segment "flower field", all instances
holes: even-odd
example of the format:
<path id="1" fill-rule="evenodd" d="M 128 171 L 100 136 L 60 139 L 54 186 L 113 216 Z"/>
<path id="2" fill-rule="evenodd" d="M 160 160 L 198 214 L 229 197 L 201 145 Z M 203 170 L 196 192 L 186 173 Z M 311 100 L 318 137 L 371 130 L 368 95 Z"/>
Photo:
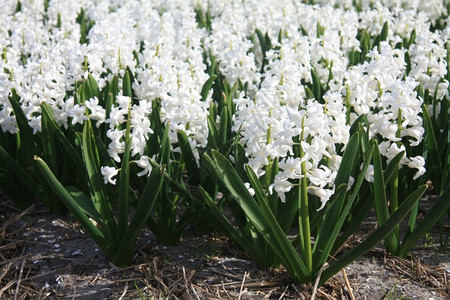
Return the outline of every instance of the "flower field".
<path id="1" fill-rule="evenodd" d="M 404 259 L 419 239 L 450 213 L 450 63 L 450 4 L 447 0 L 413 1 L 256 1 L 181 1 L 117 1 L 7 0 L 0 13 L 0 189 L 22 210 L 39 201 L 54 213 L 70 212 L 116 267 L 130 266 L 136 249 L 136 240 L 144 227 L 149 229 L 163 246 L 175 246 L 188 226 L 199 236 L 218 230 L 262 268 L 284 268 L 295 283 L 321 284 L 382 241 L 388 253 Z M 372 212 L 376 215 L 377 228 L 348 252 L 339 251 Z M 437 196 L 424 218 L 418 218 L 420 201 L 425 192 Z M 447 244 L 448 232 L 442 241 Z"/>

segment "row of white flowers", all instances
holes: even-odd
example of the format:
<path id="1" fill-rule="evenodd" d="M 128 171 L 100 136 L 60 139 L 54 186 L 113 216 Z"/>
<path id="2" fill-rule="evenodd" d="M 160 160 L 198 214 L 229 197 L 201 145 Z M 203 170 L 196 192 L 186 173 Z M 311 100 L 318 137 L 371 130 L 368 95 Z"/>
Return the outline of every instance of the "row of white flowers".
<path id="1" fill-rule="evenodd" d="M 319 1 L 321 6 L 303 4 L 299 1 L 195 1 L 174 0 L 166 1 L 115 1 L 111 0 L 81 1 L 50 0 L 47 8 L 43 0 L 15 1 L 7 0 L 0 13 L 0 124 L 3 132 L 17 133 L 18 129 L 8 96 L 14 88 L 20 97 L 22 107 L 35 133 L 41 131 L 40 102 L 46 102 L 51 105 L 58 123 L 65 128 L 90 118 L 99 124 L 108 123 L 109 155 L 119 162 L 124 148 L 124 132 L 120 126 L 126 119 L 131 104 L 132 152 L 147 173 L 149 166 L 143 153 L 151 130 L 149 118 L 153 101 L 160 101 L 162 122 L 170 125 L 171 144 L 177 143 L 177 130 L 188 133 L 193 151 L 206 146 L 208 134 L 207 119 L 212 93 L 202 102 L 200 92 L 208 77 L 204 53 L 211 53 L 217 60 L 220 71 L 231 85 L 240 81 L 249 85 L 234 101 L 236 108 L 233 126 L 246 150 L 250 165 L 258 175 L 264 174 L 264 166 L 275 157 L 279 157 L 281 171 L 272 187 L 284 200 L 284 193 L 292 188 L 292 180 L 305 176 L 309 179 L 310 191 L 320 197 L 324 205 L 334 191 L 333 183 L 341 159 L 335 147 L 347 144 L 351 122 L 364 113 L 370 122 L 369 133 L 382 138 L 380 152 L 389 160 L 406 147 L 399 141 L 406 136 L 410 147 L 421 144 L 424 132 L 421 116 L 423 100 L 414 91 L 419 84 L 432 93 L 437 92 L 437 101 L 448 96 L 448 83 L 444 78 L 447 71 L 446 58 L 450 32 L 445 6 L 449 1 L 356 1 L 361 11 L 351 10 L 353 1 Z M 108 118 L 95 97 L 83 103 L 75 103 L 73 92 L 76 82 L 92 74 L 101 88 L 117 74 L 123 75 L 126 67 L 130 68 L 135 78 L 133 85 L 138 101 L 133 103 L 129 97 L 118 97 Z M 373 36 L 380 35 L 385 22 L 388 26 L 387 38 L 368 53 L 365 63 L 350 66 L 349 56 L 352 51 L 362 51 L 358 34 L 363 30 Z M 312 84 L 312 71 L 316 72 L 323 87 L 327 87 L 321 99 L 309 99 L 305 87 Z M 401 163 L 417 170 L 416 178 L 424 173 L 424 159 L 420 156 L 411 157 L 407 152 Z M 263 54 L 255 33 L 257 29 L 270 37 L 274 48 Z M 211 28 L 201 28 L 196 21 L 196 9 L 211 15 Z M 85 40 L 77 19 L 82 13 L 92 26 Z M 298 142 L 305 156 L 295 157 L 292 150 L 296 136 L 304 137 Z M 417 37 L 408 49 L 395 46 L 413 34 Z M 443 31 L 429 29 L 437 23 L 448 24 Z M 111 183 L 115 170 L 103 171 Z M 306 163 L 306 175 L 300 168 L 302 162 Z"/>

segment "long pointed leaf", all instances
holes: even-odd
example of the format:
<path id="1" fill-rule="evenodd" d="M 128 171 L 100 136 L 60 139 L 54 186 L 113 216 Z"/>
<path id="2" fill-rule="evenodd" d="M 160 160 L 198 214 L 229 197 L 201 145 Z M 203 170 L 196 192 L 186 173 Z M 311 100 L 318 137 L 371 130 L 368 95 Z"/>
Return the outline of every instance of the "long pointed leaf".
<path id="1" fill-rule="evenodd" d="M 178 142 L 180 147 L 183 160 L 185 164 L 188 175 L 191 176 L 190 183 L 194 185 L 199 185 L 201 181 L 200 176 L 201 175 L 195 157 L 193 153 L 186 133 L 182 131 L 178 131 L 177 134 Z"/>
<path id="2" fill-rule="evenodd" d="M 341 246 L 344 241 L 358 228 L 361 223 L 365 218 L 368 212 L 373 205 L 373 197 L 365 197 L 365 193 L 360 190 L 365 180 L 365 175 L 369 167 L 372 157 L 374 149 L 374 145 L 367 151 L 365 155 L 363 169 L 359 173 L 357 180 L 355 184 L 351 190 L 351 195 L 344 208 L 342 211 L 340 219 L 337 226 L 341 227 L 348 215 L 351 209 L 352 211 L 351 222 L 347 225 L 345 229 L 336 240 L 333 246 L 332 252 Z M 354 207 L 354 201 L 359 197 L 364 200 L 362 206 Z M 368 188 L 370 187 L 366 186 Z"/>
<path id="3" fill-rule="evenodd" d="M 146 184 L 143 192 L 135 211 L 132 219 L 128 228 L 127 233 L 122 241 L 122 244 L 130 243 L 136 239 L 140 231 L 144 225 L 151 213 L 152 209 L 160 195 L 161 190 L 163 181 L 163 171 L 158 169 L 154 168 Z"/>
<path id="4" fill-rule="evenodd" d="M 12 107 L 16 118 L 17 126 L 19 127 L 21 140 L 23 144 L 23 148 L 27 155 L 29 159 L 32 159 L 33 155 L 38 154 L 40 149 L 42 149 L 42 144 L 40 139 L 35 138 L 32 128 L 28 124 L 27 119 L 20 104 L 19 97 L 14 89 L 11 91 L 12 95 L 8 97 Z"/>
<path id="5" fill-rule="evenodd" d="M 40 190 L 39 186 L 29 174 L 29 173 L 22 168 L 10 155 L 0 144 L 0 160 L 2 167 L 15 174 L 25 187 L 31 191 L 36 195 L 40 195 Z"/>
<path id="6" fill-rule="evenodd" d="M 403 157 L 405 153 L 405 151 L 402 151 L 396 155 L 390 162 L 388 166 L 386 168 L 384 172 L 385 185 L 386 184 L 391 180 L 391 179 L 394 174 L 396 169 L 398 168 L 399 164 Z"/>
<path id="7" fill-rule="evenodd" d="M 128 69 L 127 69 L 124 75 L 122 84 L 123 86 L 123 95 L 125 96 L 132 97 L 131 79 L 131 75 Z"/>
<path id="8" fill-rule="evenodd" d="M 385 189 L 386 186 L 382 168 L 382 163 L 381 156 L 379 150 L 378 145 L 375 141 L 374 155 L 373 159 L 374 163 L 374 187 L 375 205 L 378 224 L 381 225 L 389 218 L 389 213 L 386 196 Z M 397 252 L 399 246 L 399 242 L 394 234 L 389 234 L 384 241 L 386 247 L 388 251 L 394 254 Z"/>
<path id="9" fill-rule="evenodd" d="M 426 105 L 424 105 L 423 110 L 423 114 L 425 133 L 425 141 L 427 156 L 427 168 L 431 174 L 431 177 L 436 188 L 439 190 L 441 189 L 440 184 L 440 180 L 439 175 L 436 179 L 434 175 L 441 174 L 442 170 L 442 163 L 440 159 L 439 147 L 438 147 L 432 121 L 430 116 Z"/>
<path id="10" fill-rule="evenodd" d="M 216 123 L 210 115 L 208 115 L 207 118 L 208 129 L 210 137 L 208 140 L 212 145 L 215 149 L 220 149 L 220 138 Z"/>
<path id="11" fill-rule="evenodd" d="M 59 127 L 54 119 L 51 109 L 48 104 L 42 103 L 41 105 L 42 115 L 48 119 L 48 125 L 52 128 L 52 132 L 56 137 L 67 154 L 67 156 L 72 160 L 74 168 L 78 171 L 76 176 L 80 176 L 85 177 L 85 171 L 83 167 L 84 163 L 80 154 L 75 148 Z"/>
<path id="12" fill-rule="evenodd" d="M 121 165 L 119 184 L 119 195 L 118 214 L 117 239 L 119 243 L 125 236 L 127 232 L 128 226 L 129 195 L 130 185 L 130 164 L 129 164 L 131 148 L 131 139 L 128 139 L 125 143 L 125 149 Z"/>
<path id="13" fill-rule="evenodd" d="M 421 197 L 425 191 L 427 187 L 426 185 L 421 185 L 416 191 L 409 195 L 395 212 L 378 228 L 373 232 L 360 244 L 343 255 L 335 262 L 331 264 L 328 268 L 323 271 L 319 284 L 322 284 L 343 268 L 359 257 L 363 255 L 372 248 L 380 241 L 386 238 L 394 229 L 407 215 L 412 208 Z"/>
<path id="14" fill-rule="evenodd" d="M 105 237 L 94 225 L 89 219 L 85 213 L 84 209 L 81 208 L 73 198 L 69 192 L 61 185 L 57 179 L 53 174 L 46 163 L 39 157 L 35 156 L 35 158 L 37 165 L 41 170 L 45 178 L 55 193 L 77 219 L 91 238 L 109 255 L 111 250 L 111 244 Z"/>
<path id="15" fill-rule="evenodd" d="M 228 122 L 229 118 L 228 117 L 228 107 L 224 107 L 221 113 L 220 118 L 219 126 L 218 137 L 220 141 L 220 148 L 222 148 L 225 144 L 227 140 L 227 136 Z"/>
<path id="16" fill-rule="evenodd" d="M 92 199 L 97 210 L 100 214 L 104 223 L 105 237 L 111 241 L 115 241 L 117 226 L 114 219 L 110 202 L 106 194 L 103 179 L 100 173 L 100 167 L 98 164 L 98 156 L 93 139 L 93 135 L 90 121 L 88 119 L 84 124 L 82 139 L 82 152 L 86 170 L 88 175 L 89 185 Z M 115 242 L 111 243 L 115 245 Z"/>
<path id="17" fill-rule="evenodd" d="M 220 227 L 223 233 L 227 235 L 234 243 L 241 246 L 245 250 L 250 253 L 252 257 L 255 261 L 261 265 L 265 265 L 265 258 L 260 248 L 255 246 L 250 240 L 236 229 L 224 215 L 217 205 L 213 200 L 209 194 L 200 186 L 200 191 L 202 195 L 212 214 L 215 221 L 220 223 Z"/>
<path id="18" fill-rule="evenodd" d="M 228 160 L 224 156 L 213 150 L 213 159 L 206 155 L 205 157 L 210 164 L 216 169 L 216 174 L 235 198 L 253 224 L 262 235 L 268 244 L 273 248 L 288 271 L 298 280 L 303 280 L 310 277 L 305 266 L 294 249 L 277 222 L 274 217 L 270 212 L 269 208 L 264 206 L 260 208 L 249 192 Z"/>
<path id="19" fill-rule="evenodd" d="M 85 214 L 89 216 L 98 223 L 102 222 L 101 221 L 101 217 L 94 205 L 91 198 L 84 194 L 81 190 L 77 188 L 72 186 L 67 186 L 69 187 L 65 187 L 66 190 L 71 196 L 74 200 L 78 206 L 79 208 L 83 210 Z"/>
<path id="20" fill-rule="evenodd" d="M 340 229 L 336 224 L 341 215 L 341 211 L 347 194 L 344 191 L 336 200 L 331 203 L 331 207 L 327 211 L 322 222 L 314 245 L 313 254 L 314 265 L 322 265 L 328 257 L 330 251 Z M 359 135 L 357 131 L 350 139 L 347 145 L 335 180 L 335 184 L 338 188 L 341 184 L 347 184 L 355 163 L 359 148 Z"/>
<path id="21" fill-rule="evenodd" d="M 346 145 L 346 147 L 342 159 L 335 181 L 335 186 L 338 186 L 342 184 L 347 184 L 355 163 L 355 160 L 358 153 L 360 136 L 358 132 L 354 133 Z"/>
<path id="22" fill-rule="evenodd" d="M 93 98 L 94 97 L 100 98 L 100 91 L 97 83 L 94 77 L 89 73 L 88 76 L 88 85 L 90 89 L 90 92 Z M 102 100 L 100 99 L 99 99 L 100 101 Z"/>
<path id="23" fill-rule="evenodd" d="M 402 257 L 406 256 L 413 245 L 432 228 L 433 225 L 446 213 L 450 210 L 450 186 L 447 186 L 445 191 L 436 202 L 414 230 L 403 243 L 400 248 L 398 252 L 398 256 Z"/>
<path id="24" fill-rule="evenodd" d="M 201 95 L 201 100 L 202 102 L 206 101 L 207 98 L 210 90 L 214 82 L 217 77 L 217 75 L 212 75 L 205 83 L 202 88 L 200 95 Z"/>
<path id="25" fill-rule="evenodd" d="M 322 88 L 319 76 L 318 75 L 314 68 L 311 69 L 311 74 L 313 85 L 313 90 L 314 98 L 318 101 L 320 101 L 322 96 Z"/>
<path id="26" fill-rule="evenodd" d="M 48 163 L 53 172 L 59 176 L 59 164 L 63 158 L 59 154 L 56 146 L 55 135 L 53 131 L 53 127 L 51 125 L 52 120 L 50 116 L 42 111 L 41 118 L 42 135 L 43 147 L 43 157 Z"/>

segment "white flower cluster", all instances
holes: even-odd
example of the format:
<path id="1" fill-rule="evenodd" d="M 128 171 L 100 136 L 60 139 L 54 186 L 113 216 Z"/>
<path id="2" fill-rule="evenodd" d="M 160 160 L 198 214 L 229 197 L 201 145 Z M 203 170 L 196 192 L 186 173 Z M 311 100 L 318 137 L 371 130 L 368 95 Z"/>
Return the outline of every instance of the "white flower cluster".
<path id="1" fill-rule="evenodd" d="M 166 7 L 161 15 L 155 11 L 151 16 L 143 16 L 139 23 L 140 30 L 148 33 L 143 36 L 144 51 L 139 56 L 140 66 L 136 69 L 137 81 L 133 86 L 139 99 L 150 101 L 161 100 L 161 120 L 170 126 L 169 136 L 173 144 L 177 141 L 177 131 L 184 130 L 191 140 L 192 149 L 197 152 L 197 147 L 205 147 L 207 143 L 208 132 L 206 124 L 211 97 L 202 102 L 200 93 L 204 84 L 210 76 L 205 72 L 206 66 L 203 62 L 203 49 L 200 44 L 206 33 L 197 26 L 193 7 L 181 2 L 170 1 L 165 4 L 171 7 Z"/>
<path id="2" fill-rule="evenodd" d="M 421 117 L 422 101 L 414 90 L 419 85 L 433 93 L 437 89 L 437 101 L 448 95 L 448 82 L 443 79 L 446 72 L 446 36 L 438 31 L 430 32 L 430 23 L 425 14 L 418 13 L 413 10 L 391 9 L 385 6 L 374 5 L 375 9 L 366 8 L 361 13 L 333 8 L 329 6 L 322 7 L 288 3 L 266 7 L 260 2 L 256 3 L 249 1 L 234 10 L 242 28 L 256 28 L 257 18 L 248 13 L 245 17 L 238 15 L 243 11 L 259 11 L 263 6 L 266 11 L 265 27 L 259 24 L 259 29 L 266 29 L 276 49 L 266 53 L 268 63 L 262 73 L 259 88 L 248 97 L 242 94 L 235 101 L 237 111 L 234 122 L 234 129 L 240 133 L 241 143 L 245 146 L 250 165 L 260 177 L 264 172 L 264 167 L 275 157 L 279 157 L 281 172 L 271 187 L 284 199 L 284 193 L 290 190 L 297 179 L 307 175 L 310 185 L 308 190 L 321 198 L 323 206 L 332 194 L 334 189 L 333 181 L 341 159 L 335 152 L 336 145 L 346 143 L 348 139 L 348 127 L 359 116 L 365 114 L 370 122 L 369 137 L 379 136 L 382 140 L 380 147 L 381 153 L 389 161 L 406 147 L 402 142 L 414 147 L 422 142 L 424 130 Z M 386 21 L 388 25 L 387 40 L 370 51 L 364 64 L 349 67 L 349 53 L 354 50 L 361 51 L 357 34 L 363 29 L 373 36 L 380 35 Z M 311 69 L 315 69 L 323 86 L 329 85 L 329 89 L 322 99 L 305 100 L 305 84 L 311 83 Z M 409 157 L 406 153 L 400 164 L 417 169 L 414 179 L 425 173 L 424 160 L 422 156 Z M 306 154 L 302 157 L 293 157 L 294 137 L 302 135 L 304 139 L 299 142 Z M 395 49 L 396 45 L 411 36 L 414 29 L 415 40 L 408 49 Z M 343 104 L 348 96 L 350 120 L 345 121 L 346 109 Z M 307 162 L 307 174 L 301 174 L 301 162 Z M 410 61 L 408 73 L 405 55 L 407 50 Z M 276 42 L 280 31 L 282 38 L 281 44 Z M 281 20 L 289 20 L 289 24 L 283 24 Z M 324 157 L 328 164 L 323 164 Z"/>
<path id="3" fill-rule="evenodd" d="M 51 0 L 46 8 L 43 0 L 22 0 L 19 7 L 17 1 L 6 1 L 0 12 L 0 123 L 3 132 L 18 133 L 13 110 L 8 100 L 12 89 L 16 90 L 27 119 L 35 134 L 41 131 L 40 103 L 45 102 L 49 104 L 59 125 L 67 128 L 91 119 L 98 125 L 107 124 L 108 152 L 115 161 L 120 162 L 124 147 L 124 122 L 130 119 L 133 157 L 145 176 L 150 170 L 149 158 L 144 154 L 151 130 L 150 118 L 153 102 L 160 106 L 162 122 L 169 127 L 171 145 L 177 144 L 177 131 L 185 131 L 196 156 L 199 148 L 206 147 L 208 135 L 207 119 L 212 93 L 202 100 L 201 90 L 208 77 L 206 64 L 211 62 L 210 52 L 215 58 L 220 72 L 232 87 L 238 81 L 249 86 L 234 101 L 236 108 L 233 126 L 246 150 L 250 165 L 260 177 L 264 174 L 265 166 L 277 156 L 281 170 L 270 189 L 276 191 L 282 200 L 299 178 L 308 178 L 310 192 L 321 198 L 323 207 L 334 191 L 334 181 L 341 159 L 337 150 L 348 142 L 351 123 L 362 114 L 368 116 L 370 137 L 381 138 L 380 152 L 389 160 L 401 151 L 421 143 L 424 135 L 421 116 L 423 100 L 415 93 L 419 84 L 439 101 L 448 97 L 449 83 L 444 79 L 447 72 L 446 56 L 450 38 L 449 19 L 445 8 L 449 0 L 415 1 L 388 0 L 378 1 L 312 1 L 323 5 L 308 5 L 298 1 L 283 0 L 274 2 L 268 0 L 228 1 L 212 0 L 203 2 L 195 0 L 145 1 L 84 0 L 80 1 Z M 74 95 L 75 84 L 92 76 L 101 89 L 116 76 L 123 77 L 127 67 L 135 77 L 132 86 L 137 99 L 121 96 L 122 80 L 118 81 L 120 90 L 112 107 L 102 107 L 97 97 L 81 102 Z M 350 56 L 363 51 L 360 39 L 362 31 L 373 37 L 381 35 L 384 24 L 389 25 L 385 40 L 370 48 L 363 64 L 351 65 Z M 417 169 L 416 178 L 424 173 L 424 160 L 421 156 L 412 157 L 406 152 L 401 164 Z M 196 20 L 196 8 L 211 16 L 211 28 L 200 28 Z M 255 33 L 257 29 L 270 38 L 273 47 L 263 54 L 260 40 Z M 118 170 L 104 166 L 101 170 L 106 182 L 113 183 Z M 310 90 L 319 80 L 321 87 L 320 99 L 311 98 Z M 300 147 L 305 154 L 301 158 L 294 155 L 293 147 Z M 443 31 L 430 29 L 436 24 L 447 24 Z M 405 44 L 412 36 L 416 37 L 409 46 Z M 360 11 L 354 9 L 355 2 Z"/>
<path id="4" fill-rule="evenodd" d="M 264 175 L 264 168 L 274 157 L 279 157 L 281 172 L 276 176 L 274 184 L 270 188 L 278 193 L 283 202 L 286 194 L 295 184 L 292 180 L 306 176 L 311 184 L 308 191 L 320 197 L 324 206 L 334 191 L 333 182 L 338 170 L 341 158 L 336 152 L 336 145 L 346 143 L 349 137 L 349 128 L 346 124 L 345 115 L 345 108 L 341 95 L 337 93 L 328 93 L 324 96 L 325 104 L 320 103 L 314 99 L 305 100 L 305 89 L 301 82 L 302 77 L 305 81 L 309 78 L 311 66 L 304 63 L 304 58 L 309 56 L 308 52 L 310 48 L 307 38 L 299 39 L 296 50 L 283 43 L 278 51 L 271 51 L 267 54 L 269 61 L 264 74 L 264 79 L 254 98 L 250 99 L 242 93 L 235 101 L 237 111 L 233 129 L 240 133 L 241 137 L 240 141 L 245 147 L 249 160 L 249 164 L 259 176 Z M 296 144 L 301 147 L 304 153 L 303 157 L 294 157 L 293 148 Z M 306 174 L 302 173 L 301 166 L 304 161 L 306 168 Z M 304 137 L 296 143 L 296 137 Z M 323 164 L 324 159 L 330 163 Z"/>
<path id="5" fill-rule="evenodd" d="M 255 91 L 260 80 L 260 66 L 254 54 L 251 49 L 255 46 L 249 38 L 254 32 L 245 27 L 248 23 L 245 5 L 234 1 L 224 7 L 220 14 L 215 17 L 212 26 L 212 31 L 205 39 L 205 49 L 210 51 L 216 58 L 219 63 L 220 70 L 229 83 L 233 85 L 237 83 L 239 79 L 243 83 L 249 83 L 249 91 Z M 213 7 L 216 3 L 211 4 Z"/>
<path id="6" fill-rule="evenodd" d="M 62 1 L 52 1 L 48 9 L 47 19 L 44 19 L 44 6 L 43 1 L 21 1 L 21 12 L 15 13 L 17 1 L 8 1 L 9 5 L 3 6 L 0 15 L 0 47 L 1 51 L 0 70 L 0 77 L 2 81 L 0 88 L 0 123 L 3 131 L 16 132 L 16 123 L 8 98 L 10 91 L 14 88 L 20 97 L 22 106 L 30 125 L 35 133 L 41 130 L 40 113 L 40 102 L 46 102 L 52 105 L 58 123 L 65 124 L 67 117 L 65 106 L 66 92 L 72 89 L 75 81 L 79 79 L 82 72 L 82 60 L 79 27 L 75 26 L 74 15 L 84 3 L 83 1 L 68 5 L 62 5 Z M 57 14 L 53 13 L 58 7 L 62 9 L 58 11 L 59 19 L 66 21 L 63 27 L 57 28 Z"/>
<path id="7" fill-rule="evenodd" d="M 350 116 L 352 121 L 362 115 L 366 115 L 369 122 L 369 137 L 380 136 L 383 140 L 380 145 L 380 153 L 387 158 L 388 162 L 406 148 L 401 143 L 403 137 L 407 137 L 409 146 L 417 146 L 422 140 L 424 132 L 420 115 L 422 111 L 422 99 L 417 96 L 415 89 L 419 83 L 413 78 L 405 75 L 406 64 L 404 60 L 404 50 L 394 49 L 386 42 L 381 42 L 380 49 L 376 48 L 368 53 L 370 61 L 358 66 L 351 67 L 344 75 L 345 88 L 340 89 L 347 98 L 352 109 Z M 425 172 L 423 157 L 415 157 L 409 158 L 404 156 L 402 163 L 418 169 L 416 178 Z M 412 160 L 422 162 L 413 166 L 409 164 Z"/>
<path id="8" fill-rule="evenodd" d="M 342 7 L 348 9 L 353 9 L 355 4 L 362 10 L 366 11 L 372 8 L 377 7 L 385 7 L 394 10 L 402 9 L 405 10 L 413 10 L 425 13 L 430 20 L 434 23 L 438 18 L 442 17 L 442 15 L 447 15 L 446 7 L 449 1 L 447 0 L 431 0 L 427 1 L 415 0 L 360 0 L 356 1 L 350 0 L 314 0 L 313 2 L 317 4 L 328 5 L 335 7 Z"/>
<path id="9" fill-rule="evenodd" d="M 57 122 L 64 127 L 82 123 L 89 118 L 95 121 L 97 126 L 105 122 L 110 125 L 107 135 L 110 140 L 108 151 L 112 158 L 120 163 L 120 155 L 124 150 L 124 130 L 121 124 L 127 121 L 130 108 L 132 155 L 142 155 L 151 131 L 149 117 L 153 101 L 161 100 L 161 121 L 170 125 L 171 143 L 177 143 L 176 132 L 183 129 L 187 134 L 195 154 L 199 147 L 206 147 L 208 133 L 206 120 L 211 97 L 202 102 L 200 92 L 205 81 L 209 78 L 203 60 L 203 49 L 201 45 L 205 32 L 197 27 L 193 6 L 182 1 L 168 1 L 161 3 L 99 0 L 92 3 L 88 1 L 71 2 L 56 0 L 51 2 L 44 12 L 44 1 L 21 1 L 20 11 L 16 13 L 17 1 L 8 1 L 8 5 L 0 12 L 0 48 L 1 52 L 0 69 L 0 124 L 3 132 L 17 133 L 18 129 L 11 105 L 7 99 L 14 88 L 20 98 L 22 108 L 35 134 L 41 131 L 40 103 L 45 102 L 51 106 Z M 133 105 L 130 98 L 118 95 L 112 108 L 101 107 L 97 98 L 88 99 L 83 103 L 77 103 L 73 94 L 76 82 L 88 78 L 88 72 L 97 82 L 100 89 L 115 76 L 123 76 L 127 66 L 134 74 L 137 81 L 132 84 L 138 99 Z M 86 36 L 86 41 L 82 43 L 81 25 L 77 19 L 82 15 L 92 26 Z M 145 158 L 138 160 L 138 165 L 146 169 Z M 110 110 L 110 116 L 106 119 L 106 109 Z"/>

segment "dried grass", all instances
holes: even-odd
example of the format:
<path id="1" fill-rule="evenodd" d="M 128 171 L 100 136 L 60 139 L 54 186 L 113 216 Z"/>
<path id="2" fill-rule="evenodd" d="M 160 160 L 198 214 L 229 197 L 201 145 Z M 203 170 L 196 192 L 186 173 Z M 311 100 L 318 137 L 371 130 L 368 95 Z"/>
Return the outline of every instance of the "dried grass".
<path id="1" fill-rule="evenodd" d="M 106 273 L 84 277 L 84 281 L 93 286 L 98 281 L 109 277 L 109 283 L 114 286 L 114 291 L 108 298 L 113 299 L 253 299 L 356 299 L 352 292 L 356 288 L 344 272 L 342 277 L 334 277 L 321 287 L 306 285 L 294 285 L 284 270 L 250 270 L 240 274 L 226 268 L 221 269 L 210 266 L 206 272 L 179 266 L 156 256 L 149 258 L 144 248 L 138 250 L 134 261 L 142 262 L 126 268 L 117 268 L 112 265 Z M 29 225 L 20 220 L 32 212 L 33 206 L 23 211 L 16 211 L 8 204 L 0 201 L 0 269 L 0 299 L 47 299 L 58 298 L 62 295 L 53 289 L 44 289 L 34 281 L 40 277 L 54 275 L 56 269 L 45 273 L 36 274 L 37 268 L 25 251 L 26 247 L 35 243 L 21 233 Z M 413 281 L 441 295 L 450 299 L 450 292 L 446 272 L 444 268 L 424 265 L 419 258 L 405 259 L 390 256 L 380 249 L 374 249 L 371 254 L 385 257 L 386 267 L 405 280 Z M 69 299 L 76 299 L 81 296 L 75 287 L 70 295 L 63 295 Z M 242 257 L 242 253 L 235 249 L 235 257 Z M 73 263 L 75 259 L 66 259 L 68 264 Z"/>

